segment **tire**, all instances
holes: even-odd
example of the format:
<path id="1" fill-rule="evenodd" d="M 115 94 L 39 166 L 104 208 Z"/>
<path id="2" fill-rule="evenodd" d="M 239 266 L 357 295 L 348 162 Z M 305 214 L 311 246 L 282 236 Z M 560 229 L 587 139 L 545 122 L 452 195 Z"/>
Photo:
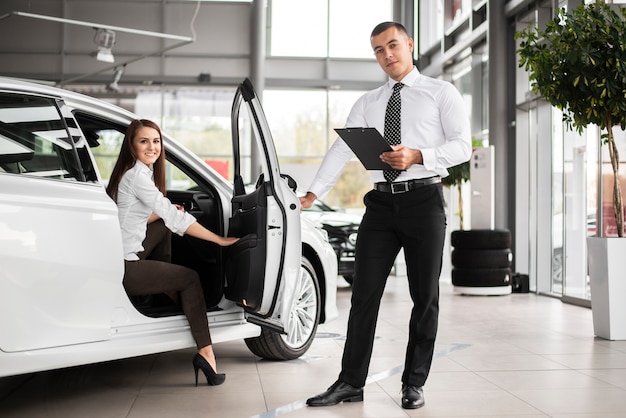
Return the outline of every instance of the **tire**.
<path id="1" fill-rule="evenodd" d="M 269 360 L 291 360 L 300 357 L 308 350 L 314 339 L 319 321 L 321 309 L 320 287 L 315 269 L 307 258 L 303 256 L 301 263 L 301 273 L 296 287 L 297 294 L 293 309 L 290 314 L 286 331 L 287 335 L 263 328 L 260 336 L 252 338 L 245 339 L 246 345 L 253 354 Z"/>
<path id="2" fill-rule="evenodd" d="M 452 268 L 452 283 L 454 286 L 471 287 L 486 287 L 507 286 L 511 286 L 512 273 L 510 268 L 480 269 L 464 269 Z"/>
<path id="3" fill-rule="evenodd" d="M 511 266 L 512 254 L 509 249 L 482 249 L 478 250 L 474 249 L 455 248 L 451 253 L 451 261 L 453 266 L 457 268 L 508 268 Z"/>
<path id="4" fill-rule="evenodd" d="M 501 229 L 496 229 L 494 230 L 456 230 L 451 232 L 451 244 L 454 248 L 471 249 L 509 249 L 511 246 L 511 235 L 509 230 Z"/>

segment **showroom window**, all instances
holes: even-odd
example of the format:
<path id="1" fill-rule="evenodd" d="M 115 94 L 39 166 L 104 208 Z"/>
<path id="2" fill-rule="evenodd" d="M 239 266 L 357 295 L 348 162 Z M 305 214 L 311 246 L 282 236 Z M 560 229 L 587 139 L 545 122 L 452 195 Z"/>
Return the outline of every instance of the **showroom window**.
<path id="1" fill-rule="evenodd" d="M 426 51 L 433 47 L 438 46 L 444 34 L 443 23 L 443 11 L 444 7 L 443 0 L 420 0 L 419 5 L 419 11 L 418 15 L 419 21 L 418 25 L 419 33 L 419 51 Z"/>
<path id="2" fill-rule="evenodd" d="M 158 123 L 163 131 L 171 135 L 219 172 L 225 178 L 232 179 L 231 111 L 234 89 L 225 88 L 185 89 L 180 88 L 172 91 L 159 91 L 145 90 L 138 93 L 135 106 L 135 113 L 139 114 Z M 242 157 L 249 158 L 251 150 L 242 150 Z"/>
<path id="3" fill-rule="evenodd" d="M 270 56 L 306 57 L 368 58 L 374 56 L 368 41 L 373 27 L 384 20 L 392 20 L 392 0 L 345 0 L 341 1 L 279 0 L 271 0 L 268 22 L 269 30 L 268 34 L 269 52 Z"/>
<path id="4" fill-rule="evenodd" d="M 328 90 L 275 90 L 269 89 L 264 91 L 263 102 L 264 108 L 281 163 L 281 171 L 291 175 L 298 184 L 300 191 L 304 192 L 311 182 L 319 167 L 320 162 L 337 137 L 334 128 L 344 127 L 349 112 L 353 104 L 364 92 L 360 91 Z M 353 159 L 348 165 L 326 199 L 326 203 L 335 206 L 349 207 L 362 206 L 361 198 L 371 187 L 369 176 L 358 160 Z"/>

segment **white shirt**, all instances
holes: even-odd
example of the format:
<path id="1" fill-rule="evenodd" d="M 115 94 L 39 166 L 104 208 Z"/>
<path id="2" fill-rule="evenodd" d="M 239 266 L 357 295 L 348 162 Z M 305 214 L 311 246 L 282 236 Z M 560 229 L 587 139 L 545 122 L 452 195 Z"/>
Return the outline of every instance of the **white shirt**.
<path id="1" fill-rule="evenodd" d="M 409 148 L 422 150 L 423 165 L 415 164 L 400 174 L 396 181 L 424 178 L 438 175 L 444 177 L 448 175 L 447 168 L 454 166 L 469 160 L 472 150 L 469 117 L 462 96 L 451 83 L 424 76 L 414 67 L 412 71 L 400 81 L 405 85 L 401 90 L 401 143 Z M 394 80 L 390 78 L 386 84 L 361 96 L 353 106 L 347 119 L 345 127 L 374 127 L 384 135 L 384 122 L 387 103 L 393 91 Z M 331 189 L 341 174 L 346 164 L 353 156 L 353 152 L 341 138 L 337 138 L 323 160 L 309 190 L 321 199 Z M 382 170 L 371 170 L 370 175 L 373 183 L 385 181 Z"/>
<path id="2" fill-rule="evenodd" d="M 142 244 L 145 239 L 148 219 L 153 212 L 157 214 L 171 231 L 181 236 L 197 219 L 188 213 L 178 210 L 161 192 L 154 183 L 152 169 L 141 162 L 137 160 L 134 166 L 123 175 L 118 188 L 117 198 L 118 214 L 122 235 L 124 254 L 124 259 L 130 261 L 139 260 L 138 253 L 144 250 Z"/>

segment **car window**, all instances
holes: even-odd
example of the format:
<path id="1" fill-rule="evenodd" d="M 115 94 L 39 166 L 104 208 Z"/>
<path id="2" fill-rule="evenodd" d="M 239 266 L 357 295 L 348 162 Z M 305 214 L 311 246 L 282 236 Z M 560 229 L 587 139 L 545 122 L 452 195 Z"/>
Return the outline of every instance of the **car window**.
<path id="1" fill-rule="evenodd" d="M 166 186 L 167 190 L 175 190 L 182 191 L 195 189 L 196 191 L 199 187 L 198 184 L 192 179 L 184 172 L 174 165 L 171 162 L 167 161 L 166 166 Z"/>
<path id="2" fill-rule="evenodd" d="M 0 93 L 0 172 L 72 181 L 96 181 L 97 179 L 85 142 L 73 118 L 63 116 L 63 103 L 54 99 L 8 93 Z"/>
<path id="3" fill-rule="evenodd" d="M 100 173 L 102 179 L 105 185 L 108 183 L 119 153 L 125 134 L 125 126 L 106 121 L 106 120 L 94 118 L 79 112 L 76 117 L 89 140 L 90 146 Z M 166 161 L 166 188 L 169 190 L 189 190 L 198 187 L 197 183 L 193 180 L 176 166 L 169 161 Z"/>

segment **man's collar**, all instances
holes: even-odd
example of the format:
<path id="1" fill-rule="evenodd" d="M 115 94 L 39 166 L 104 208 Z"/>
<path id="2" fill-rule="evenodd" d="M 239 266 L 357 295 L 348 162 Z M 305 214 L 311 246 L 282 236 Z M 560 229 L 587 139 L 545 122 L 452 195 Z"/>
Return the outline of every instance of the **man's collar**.
<path id="1" fill-rule="evenodd" d="M 419 76 L 420 74 L 416 67 L 414 66 L 412 71 L 405 76 L 402 80 L 400 80 L 401 83 L 407 86 L 412 86 L 415 82 Z M 388 87 L 393 90 L 393 86 L 398 82 L 390 78 L 388 80 Z"/>

